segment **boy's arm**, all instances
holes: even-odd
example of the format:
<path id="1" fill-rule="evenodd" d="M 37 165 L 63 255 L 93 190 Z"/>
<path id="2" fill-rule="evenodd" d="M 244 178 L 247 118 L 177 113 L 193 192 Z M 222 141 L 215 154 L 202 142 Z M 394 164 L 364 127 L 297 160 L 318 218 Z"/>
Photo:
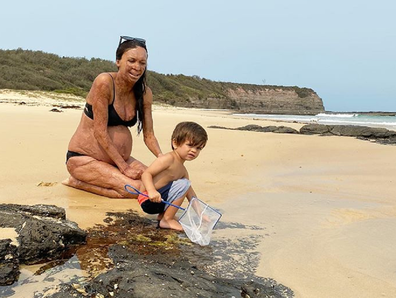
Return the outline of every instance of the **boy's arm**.
<path id="1" fill-rule="evenodd" d="M 172 163 L 173 159 L 171 155 L 167 154 L 163 155 L 154 160 L 154 162 L 142 173 L 141 179 L 143 183 L 148 194 L 149 199 L 153 202 L 157 202 L 157 203 L 161 202 L 161 197 L 159 193 L 156 189 L 154 183 L 154 178 L 155 176 L 169 168 Z"/>
<path id="2" fill-rule="evenodd" d="M 192 184 L 186 194 L 187 200 L 190 202 L 192 198 L 193 197 L 197 197 L 197 196 L 192 186 Z M 184 178 L 189 179 L 189 175 L 187 169 L 186 170 Z"/>
<path id="3" fill-rule="evenodd" d="M 202 209 L 200 205 L 201 204 L 193 204 L 192 207 L 196 212 L 197 214 L 201 214 L 201 215 L 203 222 L 208 223 L 210 223 L 211 220 L 210 219 L 207 215 L 202 213 Z M 197 195 L 191 185 L 188 191 L 187 190 L 186 196 L 189 202 L 190 202 L 193 197 L 197 198 Z M 188 178 L 188 175 L 187 176 Z"/>
<path id="4" fill-rule="evenodd" d="M 197 197 L 197 196 L 193 188 L 192 187 L 191 185 L 188 191 L 187 190 L 186 196 L 189 202 L 190 200 L 191 202 L 192 197 Z"/>

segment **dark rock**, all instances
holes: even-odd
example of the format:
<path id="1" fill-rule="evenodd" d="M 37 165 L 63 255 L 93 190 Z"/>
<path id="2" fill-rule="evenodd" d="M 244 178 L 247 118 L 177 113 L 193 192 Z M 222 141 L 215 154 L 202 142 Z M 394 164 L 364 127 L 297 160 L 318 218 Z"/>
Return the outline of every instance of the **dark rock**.
<path id="1" fill-rule="evenodd" d="M 54 287 L 50 287 L 46 289 L 43 293 L 35 293 L 33 297 L 34 298 L 85 298 L 87 297 L 86 291 L 81 288 L 76 289 L 73 285 L 69 284 L 62 284 Z M 91 296 L 94 297 L 100 297 L 98 296 Z M 78 284 L 73 284 L 76 285 Z"/>
<path id="2" fill-rule="evenodd" d="M 0 239 L 0 286 L 10 285 L 14 283 L 18 278 L 20 273 L 19 268 L 19 262 L 18 258 L 17 247 L 11 244 L 11 239 Z"/>
<path id="3" fill-rule="evenodd" d="M 56 108 L 52 108 L 50 111 L 51 112 L 55 112 L 60 113 L 63 111 Z"/>
<path id="4" fill-rule="evenodd" d="M 392 137 L 381 139 L 377 139 L 376 142 L 384 145 L 396 145 L 396 136 L 390 136 Z"/>
<path id="5" fill-rule="evenodd" d="M 245 126 L 233 129 L 234 128 L 228 128 L 220 126 L 209 126 L 209 128 L 223 129 L 236 130 L 250 131 L 263 132 L 284 133 L 296 134 L 300 133 L 296 130 L 292 128 L 284 126 L 263 126 L 252 124 Z"/>
<path id="6" fill-rule="evenodd" d="M 330 130 L 328 126 L 327 125 L 315 124 L 309 124 L 302 126 L 300 129 L 300 133 L 302 134 L 311 135 L 318 134 L 322 135 L 330 133 Z"/>
<path id="7" fill-rule="evenodd" d="M 64 208 L 58 207 L 54 205 L 45 205 L 41 204 L 33 205 L 28 205 L 8 204 L 0 204 L 0 211 L 4 211 L 11 212 L 28 214 L 33 216 L 48 217 L 54 218 L 57 219 L 66 219 L 66 213 Z"/>
<path id="8" fill-rule="evenodd" d="M 292 128 L 284 126 L 277 126 L 275 130 L 272 132 L 277 133 L 282 133 L 293 134 L 297 134 L 300 133 L 296 130 Z"/>
<path id="9" fill-rule="evenodd" d="M 223 126 L 213 125 L 207 127 L 210 128 L 219 129 L 223 129 L 234 130 L 232 128 L 228 128 Z"/>
<path id="10" fill-rule="evenodd" d="M 375 139 L 378 138 L 388 138 L 392 136 L 396 136 L 396 132 L 390 131 L 384 128 L 375 128 L 363 126 L 341 125 L 333 125 L 335 126 L 330 126 L 330 132 L 335 135 L 344 136 L 360 137 L 367 138 L 371 138 Z"/>
<path id="11" fill-rule="evenodd" d="M 288 293 L 284 289 L 283 291 L 269 282 L 262 284 L 253 281 L 242 284 L 241 289 L 241 297 L 246 298 L 268 298 L 283 297 L 287 297 Z"/>
<path id="12" fill-rule="evenodd" d="M 91 294 L 100 294 L 106 297 L 154 297 L 158 298 L 177 297 L 183 298 L 196 297 L 241 297 L 241 292 L 241 290 L 249 296 L 242 296 L 243 297 L 292 297 L 294 293 L 285 287 L 280 286 L 273 282 L 268 281 L 262 284 L 243 280 L 235 280 L 219 278 L 209 274 L 199 269 L 181 256 L 176 259 L 162 258 L 161 261 L 156 256 L 148 256 L 142 257 L 118 245 L 111 246 L 110 254 L 115 264 L 115 268 L 98 276 L 86 287 L 86 291 Z"/>
<path id="13" fill-rule="evenodd" d="M 314 135 L 316 134 L 324 136 L 333 136 L 331 135 L 342 136 L 355 137 L 360 139 L 373 141 L 377 143 L 396 145 L 396 131 L 392 131 L 384 128 L 375 128 L 363 126 L 343 125 L 326 125 L 313 123 L 302 126 L 299 131 L 289 127 L 283 126 L 265 126 L 263 127 L 258 125 L 252 124 L 237 128 L 230 128 L 219 126 L 209 126 L 209 128 L 221 129 L 238 130 L 262 132 L 285 133 L 310 135 Z"/>
<path id="14" fill-rule="evenodd" d="M 293 291 L 269 278 L 262 278 L 254 276 L 256 259 L 253 254 L 255 248 L 260 242 L 257 235 L 247 235 L 237 240 L 216 241 L 210 246 L 203 247 L 193 244 L 174 231 L 166 230 L 157 230 L 152 220 L 141 217 L 133 212 L 126 213 L 108 213 L 113 219 L 109 225 L 103 226 L 98 225 L 89 230 L 88 245 L 78 248 L 77 253 L 81 265 L 92 278 L 82 281 L 71 281 L 66 284 L 49 288 L 46 293 L 36 294 L 35 298 L 104 297 L 157 297 L 242 297 L 261 297 L 284 298 L 293 297 Z M 107 258 L 105 270 L 95 270 L 85 259 L 84 254 L 88 254 L 96 266 Z M 222 228 L 256 229 L 256 227 L 245 226 L 235 223 L 223 223 Z M 232 256 L 238 256 L 238 262 L 242 259 L 246 259 L 246 263 L 235 264 Z M 242 273 L 234 266 L 242 269 Z"/>
<path id="15" fill-rule="evenodd" d="M 292 128 L 284 126 L 267 126 L 251 125 L 247 125 L 242 127 L 237 128 L 237 130 L 255 131 L 260 132 L 266 132 L 281 133 L 285 133 L 298 134 L 298 131 Z"/>
<path id="16" fill-rule="evenodd" d="M 312 124 L 308 124 L 301 127 L 300 132 L 302 134 L 309 134 L 330 135 L 343 136 L 354 137 L 365 140 L 372 140 L 378 143 L 385 144 L 396 144 L 396 132 L 383 128 L 376 128 L 364 126 L 342 125 L 330 125 Z"/>
<path id="17" fill-rule="evenodd" d="M 252 124 L 248 125 L 241 127 L 235 129 L 237 130 L 254 131 L 262 131 L 263 129 L 263 127 L 258 125 Z"/>
<path id="18" fill-rule="evenodd" d="M 32 206 L 16 205 L 1 205 L 0 212 L 0 227 L 7 228 L 14 228 L 18 235 L 17 239 L 19 243 L 18 251 L 19 259 L 21 263 L 29 264 L 36 263 L 40 261 L 53 259 L 58 257 L 71 246 L 84 243 L 86 239 L 86 232 L 77 227 L 76 223 L 63 219 L 64 210 L 60 211 L 58 207 L 41 205 Z"/>
<path id="19" fill-rule="evenodd" d="M 81 106 L 79 105 L 54 105 L 52 106 L 56 108 L 67 109 L 81 109 Z"/>

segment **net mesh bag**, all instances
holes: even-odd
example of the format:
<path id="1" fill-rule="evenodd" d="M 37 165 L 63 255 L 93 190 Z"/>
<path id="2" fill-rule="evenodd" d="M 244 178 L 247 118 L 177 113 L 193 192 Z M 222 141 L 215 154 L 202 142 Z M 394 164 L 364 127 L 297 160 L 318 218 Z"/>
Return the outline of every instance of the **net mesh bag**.
<path id="1" fill-rule="evenodd" d="M 182 215 L 179 219 L 179 222 L 182 226 L 186 234 L 191 241 L 198 244 L 203 246 L 209 244 L 210 242 L 212 232 L 215 226 L 220 219 L 222 215 L 216 210 L 197 198 L 193 197 L 190 202 L 188 206 Z"/>

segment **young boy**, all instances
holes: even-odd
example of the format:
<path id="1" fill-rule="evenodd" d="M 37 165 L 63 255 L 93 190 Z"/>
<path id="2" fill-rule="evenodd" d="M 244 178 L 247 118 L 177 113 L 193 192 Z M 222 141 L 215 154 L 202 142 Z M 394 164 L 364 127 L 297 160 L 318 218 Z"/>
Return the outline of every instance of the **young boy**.
<path id="1" fill-rule="evenodd" d="M 206 131 L 199 124 L 192 122 L 181 122 L 175 128 L 171 137 L 172 151 L 158 157 L 143 173 L 141 177 L 144 187 L 141 191 L 148 195 L 148 197 L 141 195 L 137 198 L 144 212 L 151 214 L 158 214 L 158 226 L 162 228 L 167 228 L 183 231 L 182 227 L 179 222 L 175 219 L 177 208 L 164 203 L 160 200 L 162 199 L 176 205 L 180 206 L 186 196 L 189 202 L 196 195 L 189 180 L 189 176 L 187 170 L 184 165 L 184 161 L 190 161 L 196 159 L 205 146 L 208 139 Z"/>

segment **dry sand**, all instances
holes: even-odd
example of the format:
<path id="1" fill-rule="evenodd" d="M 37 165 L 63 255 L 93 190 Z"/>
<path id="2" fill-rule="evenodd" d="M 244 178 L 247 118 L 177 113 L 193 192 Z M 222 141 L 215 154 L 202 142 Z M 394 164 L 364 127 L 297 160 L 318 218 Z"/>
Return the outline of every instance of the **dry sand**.
<path id="1" fill-rule="evenodd" d="M 236 127 L 248 124 L 277 125 L 282 124 L 267 121 L 242 119 L 230 115 L 226 112 L 171 108 L 155 106 L 153 112 L 156 134 L 163 151 L 170 150 L 170 134 L 178 122 L 188 120 L 195 121 L 207 128 L 209 142 L 197 160 L 187 164 L 193 185 L 200 198 L 223 212 L 222 221 L 254 226 L 262 229 L 224 229 L 216 231 L 214 238 L 225 238 L 237 241 L 242 236 L 259 236 L 260 241 L 254 252 L 261 253 L 256 275 L 270 277 L 292 289 L 298 297 L 310 298 L 327 297 L 396 297 L 396 198 L 396 147 L 376 144 L 352 138 L 293 135 L 212 129 L 206 127 L 213 125 Z M 0 127 L 1 142 L 0 151 L 0 203 L 37 204 L 54 204 L 66 208 L 68 219 L 75 221 L 84 229 L 102 221 L 107 211 L 139 210 L 136 200 L 113 200 L 66 187 L 60 183 L 68 176 L 64 163 L 68 142 L 78 123 L 82 110 L 65 109 L 62 113 L 50 112 L 52 102 L 45 99 L 46 106 L 37 104 L 44 99 L 27 95 L 22 99 L 21 93 L 3 92 L 0 96 Z M 134 143 L 133 155 L 148 165 L 154 158 L 132 128 Z M 288 123 L 283 125 L 299 128 L 302 124 Z M 28 104 L 19 106 L 20 100 Z"/>

